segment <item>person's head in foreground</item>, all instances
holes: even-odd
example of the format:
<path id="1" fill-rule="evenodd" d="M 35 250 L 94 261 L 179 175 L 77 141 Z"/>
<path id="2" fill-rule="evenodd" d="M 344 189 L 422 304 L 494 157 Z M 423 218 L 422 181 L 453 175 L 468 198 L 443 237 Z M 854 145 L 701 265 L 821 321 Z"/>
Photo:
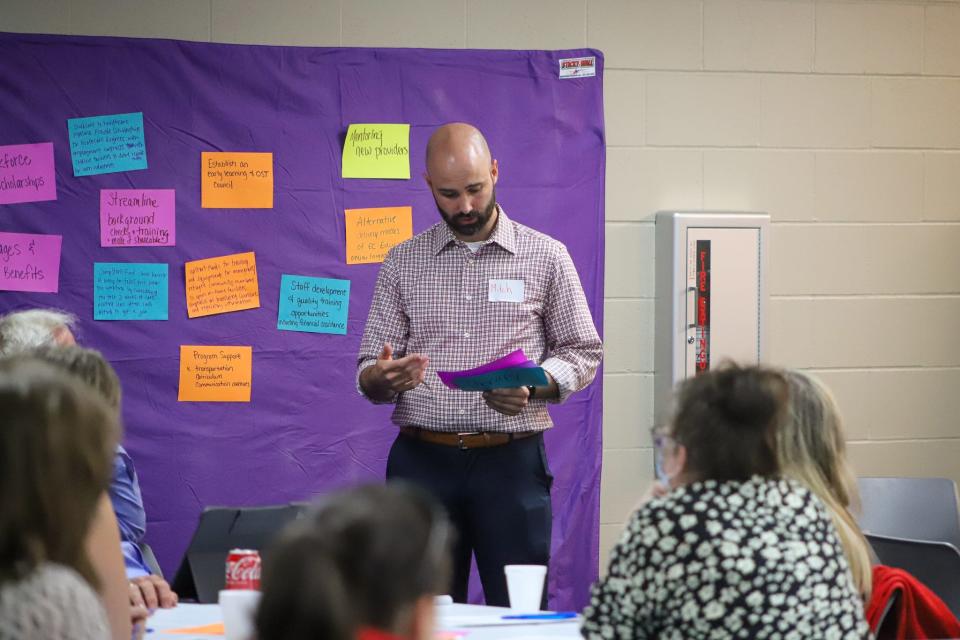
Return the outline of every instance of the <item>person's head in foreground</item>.
<path id="1" fill-rule="evenodd" d="M 779 455 L 785 476 L 797 479 L 813 491 L 827 507 L 835 524 L 856 584 L 865 599 L 870 595 L 872 575 L 869 547 L 851 511 L 858 503 L 856 477 L 846 458 L 845 437 L 840 414 L 833 396 L 823 383 L 806 373 L 791 370 L 784 372 L 789 388 L 789 402 L 787 414 L 779 433 L 778 443 Z"/>
<path id="2" fill-rule="evenodd" d="M 85 552 L 85 540 L 99 500 L 107 488 L 112 468 L 112 456 L 120 433 L 115 412 L 80 382 L 49 365 L 26 356 L 0 359 L 0 544 L 0 637 L 83 637 L 100 627 L 106 635 L 106 617 L 92 588 L 98 586 L 98 578 Z M 78 614 L 70 606 L 86 609 Z"/>
<path id="3" fill-rule="evenodd" d="M 61 369 L 75 376 L 97 391 L 109 407 L 119 412 L 122 392 L 119 378 L 114 368 L 98 351 L 74 345 L 46 346 L 37 348 L 28 352 L 31 357 Z"/>
<path id="4" fill-rule="evenodd" d="M 76 318 L 71 314 L 53 309 L 30 309 L 21 311 L 12 312 L 0 317 L 0 355 L 11 356 L 39 347 L 48 346 L 64 346 L 76 344 L 73 331 L 76 324 Z"/>
<path id="5" fill-rule="evenodd" d="M 672 490 L 640 507 L 632 516 L 619 542 L 612 551 L 608 574 L 593 587 L 590 605 L 585 609 L 584 636 L 594 638 L 626 638 L 789 637 L 867 638 L 869 634 L 860 600 L 829 515 L 817 498 L 797 481 L 781 479 L 777 453 L 777 433 L 788 408 L 789 385 L 783 374 L 767 368 L 726 365 L 682 382 L 677 391 L 674 415 L 662 438 L 664 468 Z"/>
<path id="6" fill-rule="evenodd" d="M 321 501 L 306 518 L 295 523 L 282 535 L 264 563 L 261 600 L 255 620 L 258 640 L 291 640 L 317 638 L 331 640 L 432 639 L 434 622 L 434 596 L 447 592 L 451 571 L 451 529 L 444 513 L 428 496 L 405 484 L 364 486 L 335 493 Z"/>

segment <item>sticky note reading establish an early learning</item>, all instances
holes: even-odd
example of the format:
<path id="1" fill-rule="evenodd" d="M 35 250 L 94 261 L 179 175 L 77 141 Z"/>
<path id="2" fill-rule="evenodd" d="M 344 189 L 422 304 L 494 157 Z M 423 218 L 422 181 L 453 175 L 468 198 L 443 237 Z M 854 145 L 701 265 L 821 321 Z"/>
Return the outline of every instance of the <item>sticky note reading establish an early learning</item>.
<path id="1" fill-rule="evenodd" d="M 273 208 L 274 185 L 273 172 L 273 153 L 202 152 L 201 157 L 201 208 Z"/>
<path id="2" fill-rule="evenodd" d="M 383 261 L 388 251 L 394 246 L 412 237 L 412 207 L 387 207 L 385 208 L 345 209 L 346 244 L 346 264 L 378 263 Z"/>
<path id="3" fill-rule="evenodd" d="M 200 402 L 250 402 L 252 375 L 252 346 L 208 346 L 180 345 L 180 374 L 178 400 Z"/>
<path id="4" fill-rule="evenodd" d="M 373 178 L 410 179 L 409 146 L 410 124 L 352 124 L 348 127 L 342 155 L 342 178 Z"/>
<path id="5" fill-rule="evenodd" d="M 256 308 L 260 306 L 255 256 L 254 252 L 249 252 L 194 261 L 185 263 L 185 286 L 188 316 L 192 318 L 240 310 Z"/>

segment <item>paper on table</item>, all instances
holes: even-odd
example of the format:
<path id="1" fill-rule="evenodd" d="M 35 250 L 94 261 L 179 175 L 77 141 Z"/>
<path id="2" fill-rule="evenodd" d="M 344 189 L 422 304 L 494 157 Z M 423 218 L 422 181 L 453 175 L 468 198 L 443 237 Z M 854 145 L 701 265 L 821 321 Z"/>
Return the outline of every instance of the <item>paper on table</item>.
<path id="1" fill-rule="evenodd" d="M 453 372 L 445 371 L 438 371 L 437 375 L 446 386 L 453 389 L 457 388 L 453 381 L 457 378 L 480 375 L 502 369 L 513 367 L 520 366 L 529 361 L 521 348 L 496 360 L 472 369 Z"/>

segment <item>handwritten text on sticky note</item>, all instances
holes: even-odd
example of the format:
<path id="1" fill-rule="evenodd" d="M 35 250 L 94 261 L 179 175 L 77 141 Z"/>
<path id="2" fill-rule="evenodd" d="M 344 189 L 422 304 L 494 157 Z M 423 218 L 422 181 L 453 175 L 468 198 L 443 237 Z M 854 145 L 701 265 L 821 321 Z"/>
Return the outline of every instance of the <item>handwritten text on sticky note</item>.
<path id="1" fill-rule="evenodd" d="M 0 204 L 5 204 L 53 200 L 57 198 L 55 179 L 53 144 L 49 142 L 32 144 L 0 146 Z"/>
<path id="2" fill-rule="evenodd" d="M 346 135 L 342 157 L 342 178 L 373 178 L 410 179 L 409 124 L 350 124 Z"/>
<path id="3" fill-rule="evenodd" d="M 255 256 L 254 252 L 248 252 L 188 262 L 185 265 L 185 283 L 188 317 L 192 318 L 246 309 L 256 308 L 260 306 Z"/>
<path id="4" fill-rule="evenodd" d="M 103 189 L 100 193 L 100 215 L 101 247 L 160 246 L 175 246 L 175 191 L 171 189 Z"/>
<path id="5" fill-rule="evenodd" d="M 168 320 L 168 265 L 164 263 L 94 263 L 94 320 Z"/>
<path id="6" fill-rule="evenodd" d="M 346 334 L 349 303 L 350 280 L 321 278 L 283 274 L 281 280 L 278 320 L 278 329 L 283 330 L 323 333 Z"/>
<path id="7" fill-rule="evenodd" d="M 389 208 L 345 209 L 346 235 L 346 264 L 376 263 L 383 261 L 388 251 L 394 246 L 412 237 L 412 207 L 390 207 Z"/>
<path id="8" fill-rule="evenodd" d="M 249 402 L 251 395 L 252 371 L 252 346 L 208 346 L 180 345 L 180 372 L 178 401 L 210 402 Z"/>
<path id="9" fill-rule="evenodd" d="M 201 208 L 272 208 L 274 192 L 273 165 L 273 153 L 206 152 L 202 152 L 201 157 Z"/>
<path id="10" fill-rule="evenodd" d="M 62 235 L 48 235 L 0 232 L 0 290 L 42 292 L 54 293 L 58 291 Z"/>
<path id="11" fill-rule="evenodd" d="M 144 135 L 142 112 L 68 119 L 68 126 L 72 161 L 75 176 L 83 176 L 146 169 L 148 165 Z"/>

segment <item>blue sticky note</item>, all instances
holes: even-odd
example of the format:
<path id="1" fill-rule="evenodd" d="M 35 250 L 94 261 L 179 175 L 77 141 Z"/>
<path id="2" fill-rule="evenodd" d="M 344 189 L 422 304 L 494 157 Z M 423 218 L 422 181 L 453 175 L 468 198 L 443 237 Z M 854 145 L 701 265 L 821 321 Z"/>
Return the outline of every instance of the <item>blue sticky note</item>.
<path id="1" fill-rule="evenodd" d="M 540 367 L 527 367 L 517 366 L 498 370 L 474 376 L 456 378 L 452 383 L 464 391 L 483 391 L 500 388 L 515 388 L 523 386 L 543 386 L 549 383 L 544 370 Z"/>
<path id="2" fill-rule="evenodd" d="M 72 162 L 75 176 L 82 176 L 144 169 L 148 167 L 144 136 L 142 111 L 134 113 L 98 116 L 68 119 L 68 127 Z"/>
<path id="3" fill-rule="evenodd" d="M 350 291 L 350 280 L 344 280 L 283 274 L 281 280 L 278 320 L 277 328 L 281 330 L 321 333 L 346 334 Z"/>
<path id="4" fill-rule="evenodd" d="M 168 320 L 168 265 L 164 263 L 94 263 L 94 320 Z"/>

